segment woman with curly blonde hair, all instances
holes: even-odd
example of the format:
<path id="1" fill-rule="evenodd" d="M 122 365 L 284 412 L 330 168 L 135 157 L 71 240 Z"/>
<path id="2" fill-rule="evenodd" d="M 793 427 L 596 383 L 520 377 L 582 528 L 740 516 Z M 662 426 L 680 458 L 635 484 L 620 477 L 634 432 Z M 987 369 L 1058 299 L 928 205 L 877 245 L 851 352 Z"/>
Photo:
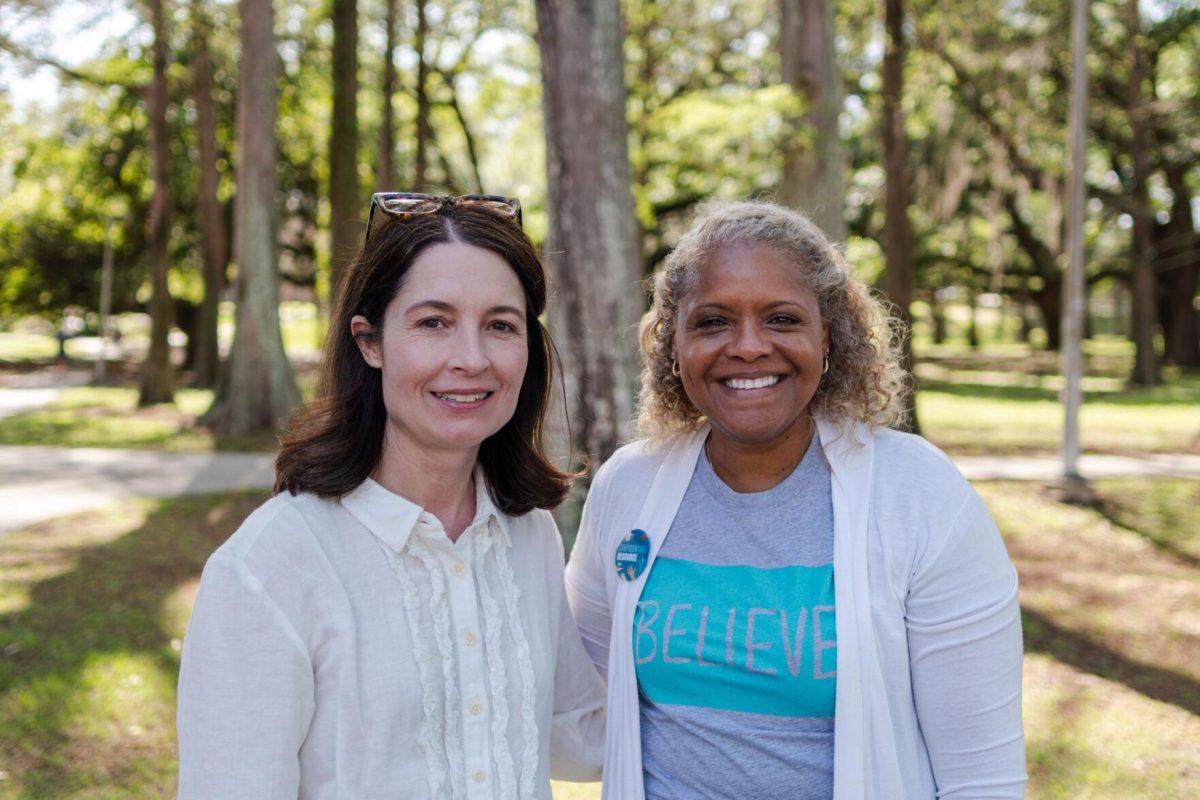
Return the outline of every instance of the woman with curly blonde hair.
<path id="1" fill-rule="evenodd" d="M 567 591 L 587 649 L 609 685 L 604 782 L 605 800 L 742 797 L 836 800 L 955 797 L 1021 798 L 1026 780 L 1020 703 L 1022 650 L 1016 574 L 984 504 L 945 456 L 921 438 L 889 429 L 902 420 L 906 379 L 896 347 L 904 333 L 813 222 L 798 213 L 766 202 L 710 205 L 681 240 L 655 279 L 653 305 L 642 322 L 643 382 L 638 441 L 619 450 L 596 474 L 567 571 Z"/>

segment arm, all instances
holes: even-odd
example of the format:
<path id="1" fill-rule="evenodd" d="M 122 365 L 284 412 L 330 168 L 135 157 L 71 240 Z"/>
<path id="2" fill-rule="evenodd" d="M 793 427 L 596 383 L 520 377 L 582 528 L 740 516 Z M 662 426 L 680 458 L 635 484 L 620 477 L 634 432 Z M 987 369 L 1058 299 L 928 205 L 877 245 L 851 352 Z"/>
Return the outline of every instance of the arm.
<path id="1" fill-rule="evenodd" d="M 1021 710 L 1022 647 L 1016 576 L 998 531 L 981 499 L 972 491 L 935 552 L 926 553 L 915 567 L 905 607 L 912 684 L 918 719 L 927 746 L 939 798 L 1023 798 L 1026 779 Z"/>
<path id="2" fill-rule="evenodd" d="M 295 800 L 299 793 L 300 769 L 298 755 L 314 711 L 314 686 L 312 666 L 300 637 L 248 568 L 235 557 L 218 552 L 206 565 L 183 649 L 178 698 L 179 800 L 218 798 L 225 800 Z"/>
<path id="3" fill-rule="evenodd" d="M 560 623 L 554 686 L 554 711 L 550 744 L 550 772 L 553 779 L 577 781 L 598 781 L 601 776 L 605 731 L 605 688 L 592 662 L 584 648 L 569 609 L 565 593 L 560 589 Z"/>
<path id="4" fill-rule="evenodd" d="M 602 469 L 594 481 L 585 502 L 577 538 L 566 568 L 566 595 L 585 648 L 601 677 L 607 679 L 609 644 L 611 632 L 611 615 L 604 570 L 612 564 L 606 564 L 601 553 L 601 533 L 606 501 L 604 474 Z"/>

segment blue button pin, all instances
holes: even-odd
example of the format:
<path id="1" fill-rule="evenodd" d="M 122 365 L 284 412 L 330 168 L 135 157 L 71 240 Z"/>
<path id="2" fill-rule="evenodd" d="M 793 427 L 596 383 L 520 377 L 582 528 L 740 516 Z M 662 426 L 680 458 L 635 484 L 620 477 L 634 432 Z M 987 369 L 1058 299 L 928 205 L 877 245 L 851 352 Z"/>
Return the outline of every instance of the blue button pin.
<path id="1" fill-rule="evenodd" d="M 629 535 L 617 546 L 615 557 L 615 564 L 618 575 L 626 581 L 633 581 L 643 572 L 647 563 L 650 550 L 650 542 L 647 534 L 642 529 L 633 529 Z"/>

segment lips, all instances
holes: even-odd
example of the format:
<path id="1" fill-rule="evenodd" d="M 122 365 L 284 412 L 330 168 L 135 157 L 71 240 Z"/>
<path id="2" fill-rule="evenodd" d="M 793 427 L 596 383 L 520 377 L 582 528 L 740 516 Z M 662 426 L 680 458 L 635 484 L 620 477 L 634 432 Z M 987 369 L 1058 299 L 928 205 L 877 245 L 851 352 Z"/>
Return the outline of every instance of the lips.
<path id="1" fill-rule="evenodd" d="M 729 378 L 721 380 L 721 384 L 731 389 L 744 391 L 749 390 L 756 390 L 768 388 L 777 384 L 783 379 L 781 375 L 776 374 L 750 378 Z"/>
<path id="2" fill-rule="evenodd" d="M 466 404 L 481 401 L 489 396 L 494 392 L 488 391 L 454 392 L 438 392 L 433 392 L 435 397 L 449 402 Z"/>

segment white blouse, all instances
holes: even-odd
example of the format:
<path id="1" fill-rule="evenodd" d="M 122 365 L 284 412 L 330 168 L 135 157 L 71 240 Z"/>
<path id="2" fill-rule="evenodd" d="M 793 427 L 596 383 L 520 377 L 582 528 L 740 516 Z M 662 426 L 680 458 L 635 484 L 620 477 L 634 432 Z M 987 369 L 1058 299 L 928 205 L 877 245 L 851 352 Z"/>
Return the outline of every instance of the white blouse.
<path id="1" fill-rule="evenodd" d="M 477 472 L 476 517 L 455 543 L 450 541 L 437 518 L 369 479 L 338 503 L 307 494 L 276 496 L 254 512 L 206 564 L 185 642 L 179 684 L 179 798 L 213 800 L 428 798 L 435 800 L 550 800 L 549 779 L 598 780 L 603 750 L 603 685 L 584 649 L 565 601 L 562 545 L 551 515 L 541 509 L 516 518 L 496 510 Z"/>

